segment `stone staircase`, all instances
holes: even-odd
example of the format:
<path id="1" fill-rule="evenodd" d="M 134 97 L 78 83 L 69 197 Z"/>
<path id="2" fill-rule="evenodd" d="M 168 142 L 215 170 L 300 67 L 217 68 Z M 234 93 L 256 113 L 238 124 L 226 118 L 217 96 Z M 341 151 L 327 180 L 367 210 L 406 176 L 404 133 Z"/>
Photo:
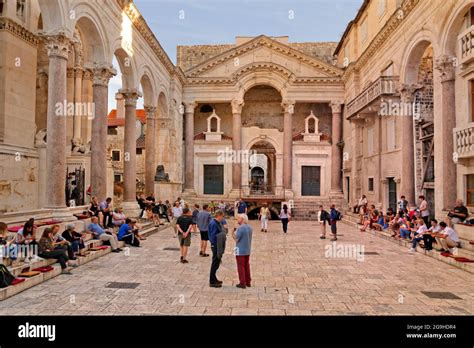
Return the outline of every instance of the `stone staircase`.
<path id="1" fill-rule="evenodd" d="M 325 210 L 329 211 L 331 204 L 335 204 L 337 209 L 342 212 L 343 210 L 343 199 L 333 199 L 327 198 L 325 199 L 318 199 L 310 200 L 298 199 L 294 200 L 294 207 L 291 209 L 292 213 L 292 217 L 294 220 L 309 221 L 318 221 L 319 207 L 321 204 Z"/>
<path id="2" fill-rule="evenodd" d="M 52 266 L 53 270 L 49 272 L 39 274 L 30 278 L 22 278 L 26 280 L 16 285 L 14 285 L 0 289 L 0 302 L 19 293 L 60 275 L 62 271 L 60 266 L 55 259 L 46 259 L 38 258 L 28 263 L 15 261 L 13 262 L 9 259 L 3 259 L 3 262 L 14 276 L 17 277 L 25 270 L 32 270 L 41 267 Z M 111 253 L 111 248 L 109 245 L 105 250 L 92 251 L 91 248 L 102 246 L 103 242 L 99 240 L 93 239 L 91 235 L 87 235 L 85 243 L 86 249 L 89 252 L 86 256 L 78 257 L 76 261 L 72 261 L 75 265 L 79 267 L 85 264 L 108 254 Z M 156 227 L 152 222 L 145 222 L 141 223 L 137 223 L 139 230 L 139 234 L 144 237 L 154 234 L 169 227 L 169 224 Z M 125 247 L 125 242 L 119 242 L 119 247 L 121 248 Z"/>
<path id="3" fill-rule="evenodd" d="M 461 241 L 461 247 L 455 249 L 455 256 L 465 257 L 474 261 L 474 245 L 470 244 L 470 241 L 474 241 L 474 226 L 463 225 L 457 224 L 455 229 Z M 436 250 L 428 251 L 419 247 L 418 246 L 417 252 L 422 253 L 428 256 L 466 271 L 474 274 L 474 263 L 467 263 L 456 261 L 454 258 L 442 256 L 440 252 Z M 391 233 L 387 231 L 377 231 L 368 229 L 366 232 L 358 232 L 361 233 L 369 233 L 376 236 L 397 244 L 407 249 L 411 248 L 411 242 L 404 240 L 396 240 L 391 237 Z M 358 224 L 359 220 L 359 216 L 349 211 L 346 211 L 341 222 L 358 229 L 362 226 Z"/>

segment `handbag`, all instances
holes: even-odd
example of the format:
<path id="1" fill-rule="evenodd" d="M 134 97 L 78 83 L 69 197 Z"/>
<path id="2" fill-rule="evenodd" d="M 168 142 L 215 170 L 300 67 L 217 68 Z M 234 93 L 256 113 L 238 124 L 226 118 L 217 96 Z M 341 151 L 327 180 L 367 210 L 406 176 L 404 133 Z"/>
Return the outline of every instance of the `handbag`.
<path id="1" fill-rule="evenodd" d="M 0 288 L 5 288 L 9 286 L 10 286 L 15 278 L 10 272 L 5 265 L 0 265 Z"/>

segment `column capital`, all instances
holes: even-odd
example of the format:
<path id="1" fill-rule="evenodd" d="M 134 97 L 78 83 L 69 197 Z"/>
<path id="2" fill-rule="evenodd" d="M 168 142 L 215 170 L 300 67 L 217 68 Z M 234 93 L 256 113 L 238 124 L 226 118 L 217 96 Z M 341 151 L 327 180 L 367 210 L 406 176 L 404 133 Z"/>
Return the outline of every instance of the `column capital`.
<path id="1" fill-rule="evenodd" d="M 243 100 L 238 99 L 234 99 L 231 101 L 232 113 L 235 114 L 239 114 L 241 113 L 243 108 L 245 104 Z"/>
<path id="2" fill-rule="evenodd" d="M 185 113 L 189 114 L 190 113 L 194 113 L 194 109 L 197 107 L 198 103 L 195 101 L 185 101 L 187 102 L 183 102 L 183 103 L 185 107 Z"/>
<path id="3" fill-rule="evenodd" d="M 443 55 L 439 57 L 435 60 L 434 68 L 440 71 L 441 78 L 441 82 L 446 82 L 455 80 L 455 69 L 457 62 L 456 58 L 448 55 Z"/>
<path id="4" fill-rule="evenodd" d="M 68 60 L 70 51 L 70 39 L 63 33 L 56 35 L 47 35 L 43 36 L 46 44 L 47 53 L 49 57 L 57 57 L 62 58 Z"/>
<path id="5" fill-rule="evenodd" d="M 342 111 L 342 105 L 345 104 L 341 101 L 333 101 L 329 103 L 333 114 L 340 114 Z"/>
<path id="6" fill-rule="evenodd" d="M 401 101 L 405 103 L 413 103 L 414 101 L 414 95 L 417 90 L 423 86 L 416 84 L 400 84 L 398 91 L 400 95 Z"/>
<path id="7" fill-rule="evenodd" d="M 93 79 L 93 75 L 94 77 L 93 71 L 89 69 L 84 69 L 83 72 L 83 80 L 92 81 Z"/>
<path id="8" fill-rule="evenodd" d="M 75 75 L 73 74 L 75 73 L 74 68 L 67 68 L 67 78 L 74 78 Z"/>
<path id="9" fill-rule="evenodd" d="M 75 68 L 74 66 L 75 76 L 77 78 L 82 78 L 84 75 L 85 71 L 82 67 L 78 66 L 76 66 Z"/>
<path id="10" fill-rule="evenodd" d="M 293 100 L 283 100 L 281 104 L 284 110 L 284 114 L 285 113 L 293 114 L 294 113 L 294 109 L 296 102 Z"/>
<path id="11" fill-rule="evenodd" d="M 108 87 L 109 82 L 111 78 L 117 75 L 117 71 L 110 65 L 97 65 L 92 69 L 93 75 L 93 85 L 95 86 L 99 86 Z"/>
<path id="12" fill-rule="evenodd" d="M 155 106 L 144 106 L 144 109 L 147 115 L 147 118 L 150 119 L 156 119 L 156 111 L 159 109 Z"/>
<path id="13" fill-rule="evenodd" d="M 142 97 L 142 96 L 141 92 L 136 89 L 122 89 L 118 91 L 123 95 L 125 102 L 125 106 L 136 106 L 137 100 Z"/>

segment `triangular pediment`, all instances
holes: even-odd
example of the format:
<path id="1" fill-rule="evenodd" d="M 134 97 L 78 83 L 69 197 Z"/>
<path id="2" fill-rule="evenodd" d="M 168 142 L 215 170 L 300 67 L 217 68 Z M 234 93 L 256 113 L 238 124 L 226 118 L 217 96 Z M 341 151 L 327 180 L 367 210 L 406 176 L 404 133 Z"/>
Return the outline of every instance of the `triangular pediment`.
<path id="1" fill-rule="evenodd" d="M 252 70 L 270 70 L 278 72 L 289 77 L 302 78 L 339 78 L 342 74 L 342 70 L 314 57 L 308 55 L 290 46 L 272 39 L 269 37 L 261 35 L 245 43 L 228 50 L 186 71 L 185 74 L 188 78 L 224 79 L 233 80 L 237 79 L 243 74 Z"/>

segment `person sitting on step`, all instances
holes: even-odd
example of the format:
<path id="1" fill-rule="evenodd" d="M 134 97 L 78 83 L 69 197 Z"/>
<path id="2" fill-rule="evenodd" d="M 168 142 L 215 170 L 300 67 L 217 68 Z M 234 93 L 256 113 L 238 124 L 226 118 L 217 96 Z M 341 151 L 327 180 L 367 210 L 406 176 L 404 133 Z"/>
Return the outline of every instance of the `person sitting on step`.
<path id="1" fill-rule="evenodd" d="M 140 247 L 140 238 L 136 236 L 138 231 L 135 228 L 135 221 L 134 221 L 129 218 L 127 218 L 125 222 L 120 228 L 118 234 L 118 240 L 124 242 L 129 245 L 136 247 Z"/>
<path id="2" fill-rule="evenodd" d="M 112 248 L 112 252 L 116 252 L 117 253 L 123 250 L 119 248 L 118 247 L 118 242 L 117 238 L 113 233 L 105 231 L 98 223 L 98 218 L 96 217 L 92 217 L 91 220 L 91 224 L 89 224 L 88 229 L 94 236 L 95 238 L 100 240 L 104 242 L 109 242 Z"/>

